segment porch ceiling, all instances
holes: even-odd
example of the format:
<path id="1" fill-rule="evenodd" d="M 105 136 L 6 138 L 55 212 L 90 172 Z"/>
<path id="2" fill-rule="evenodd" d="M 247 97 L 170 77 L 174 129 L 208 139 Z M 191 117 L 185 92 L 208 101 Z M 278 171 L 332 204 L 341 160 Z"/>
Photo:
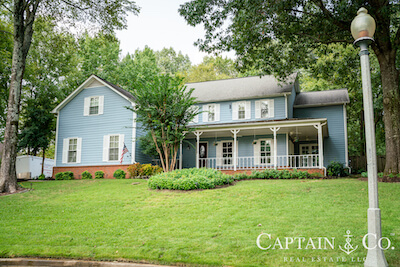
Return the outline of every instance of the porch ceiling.
<path id="1" fill-rule="evenodd" d="M 272 127 L 281 127 L 276 134 L 289 134 L 289 136 L 292 140 L 296 139 L 300 141 L 314 140 L 318 138 L 318 130 L 313 126 L 322 123 L 322 132 L 324 137 L 328 137 L 329 135 L 328 127 L 326 123 L 326 119 L 318 119 L 316 120 L 301 120 L 291 121 L 291 120 L 276 122 L 265 122 L 242 124 L 239 123 L 235 124 L 227 124 L 200 126 L 196 127 L 198 132 L 203 132 L 200 137 L 200 139 L 205 138 L 228 137 L 233 137 L 231 130 L 236 129 L 241 131 L 237 135 L 237 137 L 245 136 L 264 135 L 273 135 Z M 191 139 L 197 137 L 192 133 L 188 133 L 187 138 Z"/>

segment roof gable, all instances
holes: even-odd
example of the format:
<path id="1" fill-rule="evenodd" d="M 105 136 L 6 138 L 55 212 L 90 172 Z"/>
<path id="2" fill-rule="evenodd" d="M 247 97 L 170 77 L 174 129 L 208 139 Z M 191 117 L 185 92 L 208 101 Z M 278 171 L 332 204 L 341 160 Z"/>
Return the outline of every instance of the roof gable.
<path id="1" fill-rule="evenodd" d="M 57 113 L 75 97 L 84 89 L 97 87 L 104 86 L 110 89 L 122 97 L 126 99 L 131 102 L 133 102 L 134 98 L 132 94 L 118 86 L 111 83 L 93 74 L 76 89 L 69 95 L 58 105 L 52 110 L 52 113 Z"/>
<path id="2" fill-rule="evenodd" d="M 200 102 L 214 102 L 246 99 L 268 97 L 286 94 L 291 94 L 293 86 L 297 81 L 297 74 L 293 74 L 287 78 L 285 82 L 280 82 L 272 75 L 247 77 L 221 80 L 192 83 L 185 84 L 188 89 L 194 88 L 192 95 L 194 97 Z"/>

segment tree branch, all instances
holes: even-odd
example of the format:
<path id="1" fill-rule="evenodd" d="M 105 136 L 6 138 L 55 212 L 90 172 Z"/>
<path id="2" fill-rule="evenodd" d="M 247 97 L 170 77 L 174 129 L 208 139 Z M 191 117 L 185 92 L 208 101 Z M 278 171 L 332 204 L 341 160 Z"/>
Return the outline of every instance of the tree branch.
<path id="1" fill-rule="evenodd" d="M 8 11 L 11 13 L 12 13 L 12 10 L 7 7 L 4 3 L 0 4 Z"/>
<path id="2" fill-rule="evenodd" d="M 6 33 L 12 35 L 14 35 L 12 33 L 4 30 L 0 30 L 0 32 Z"/>
<path id="3" fill-rule="evenodd" d="M 332 23 L 342 29 L 342 30 L 349 31 L 350 25 L 349 23 L 346 23 L 342 21 L 335 19 L 331 12 L 327 9 L 322 1 L 323 0 L 313 0 L 313 1 L 320 9 L 327 18 L 332 21 Z"/>
<path id="4" fill-rule="evenodd" d="M 64 0 L 60 0 L 63 2 L 67 5 L 69 5 L 73 7 L 82 11 L 89 9 L 91 8 L 89 7 L 87 7 L 83 8 L 75 4 L 70 2 L 71 1 Z"/>

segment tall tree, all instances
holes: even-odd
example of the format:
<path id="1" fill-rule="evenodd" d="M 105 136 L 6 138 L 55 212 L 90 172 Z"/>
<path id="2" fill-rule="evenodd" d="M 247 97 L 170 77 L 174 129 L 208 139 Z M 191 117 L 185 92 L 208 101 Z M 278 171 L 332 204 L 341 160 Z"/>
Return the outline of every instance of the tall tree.
<path id="1" fill-rule="evenodd" d="M 281 76 L 285 76 L 297 69 L 306 66 L 313 55 L 312 50 L 324 44 L 333 43 L 351 44 L 353 42 L 350 32 L 350 25 L 358 10 L 362 6 L 366 7 L 376 22 L 375 43 L 371 46 L 379 61 L 382 83 L 384 118 L 386 138 L 386 153 L 387 157 L 385 173 L 400 173 L 400 113 L 399 70 L 400 22 L 398 18 L 400 13 L 400 1 L 360 0 L 353 1 L 339 0 L 335 1 L 321 0 L 283 0 L 279 1 L 265 0 L 246 1 L 236 0 L 219 1 L 209 0 L 193 0 L 180 6 L 179 12 L 192 27 L 202 23 L 206 31 L 205 39 L 197 42 L 201 50 L 210 52 L 232 50 L 236 51 L 242 65 L 262 66 L 267 71 L 277 73 Z"/>
<path id="2" fill-rule="evenodd" d="M 176 51 L 171 47 L 169 48 L 164 48 L 160 51 L 156 51 L 155 53 L 156 57 L 157 65 L 159 68 L 161 73 L 165 74 L 169 74 L 173 75 L 178 74 L 182 74 L 190 68 L 191 64 L 190 60 L 188 56 L 189 55 L 183 55 L 180 50 L 177 54 Z"/>
<path id="3" fill-rule="evenodd" d="M 37 15 L 42 15 L 49 14 L 62 22 L 70 22 L 85 21 L 93 23 L 106 31 L 111 32 L 115 29 L 126 28 L 126 16 L 128 12 L 138 13 L 138 8 L 134 2 L 129 0 L 97 1 L 71 0 L 73 1 L 55 0 L 15 0 L 10 4 L 4 0 L 0 2 L 3 10 L 5 9 L 9 10 L 13 18 L 13 50 L 11 76 L 9 92 L 6 126 L 4 137 L 4 143 L 2 159 L 0 171 L 0 192 L 15 192 L 18 186 L 17 184 L 15 163 L 17 154 L 18 132 L 19 115 L 22 83 L 26 64 L 26 60 L 31 44 L 33 32 L 33 26 Z"/>
<path id="4" fill-rule="evenodd" d="M 132 108 L 128 108 L 137 113 L 137 121 L 141 123 L 151 134 L 157 152 L 160 158 L 162 167 L 165 172 L 173 170 L 176 163 L 176 158 L 180 143 L 184 139 L 185 133 L 195 130 L 186 126 L 199 112 L 191 107 L 196 103 L 195 98 L 191 96 L 193 89 L 187 90 L 183 83 L 183 78 L 171 76 L 167 74 L 155 76 L 153 80 L 144 80 L 140 86 L 134 89 L 133 93 L 136 105 Z"/>
<path id="5" fill-rule="evenodd" d="M 209 56 L 203 57 L 203 62 L 197 65 L 191 67 L 188 71 L 186 77 L 186 82 L 200 82 L 205 81 L 225 79 L 238 77 L 239 73 L 235 67 L 235 63 L 233 60 L 226 57 L 224 58 L 220 56 L 215 57 Z"/>

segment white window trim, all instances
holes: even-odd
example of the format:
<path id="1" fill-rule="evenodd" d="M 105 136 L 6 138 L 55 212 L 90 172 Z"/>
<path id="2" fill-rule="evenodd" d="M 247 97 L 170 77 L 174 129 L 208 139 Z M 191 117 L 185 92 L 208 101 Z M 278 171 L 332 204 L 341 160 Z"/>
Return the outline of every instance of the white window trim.
<path id="1" fill-rule="evenodd" d="M 102 115 L 104 112 L 104 97 L 103 95 L 101 96 L 93 96 L 85 97 L 84 100 L 84 116 L 95 116 Z M 90 102 L 91 98 L 95 98 L 93 97 L 98 97 L 99 99 L 98 114 L 90 114 Z"/>
<path id="2" fill-rule="evenodd" d="M 233 102 L 232 105 L 232 120 L 241 120 L 239 121 L 247 120 L 251 119 L 251 101 L 239 101 L 237 102 Z M 240 105 L 243 104 L 245 108 L 245 118 L 239 118 L 239 105 Z"/>
<path id="3" fill-rule="evenodd" d="M 212 103 L 207 104 L 203 105 L 202 109 L 203 115 L 203 122 L 216 122 L 220 121 L 220 104 Z M 210 105 L 214 106 L 214 119 L 213 121 L 209 121 L 209 114 L 208 109 L 209 111 L 209 106 L 212 106 Z"/>
<path id="4" fill-rule="evenodd" d="M 198 123 L 199 121 L 199 114 L 197 114 L 189 123 Z M 191 105 L 190 110 L 194 110 L 194 111 L 198 112 L 200 108 L 199 106 L 192 106 Z"/>
<path id="5" fill-rule="evenodd" d="M 82 138 L 76 137 L 70 137 L 68 138 L 64 138 L 63 140 L 63 144 L 62 163 L 65 164 L 74 164 L 81 163 L 82 142 Z M 69 143 L 69 141 L 72 139 L 77 139 L 77 150 L 76 161 L 74 162 L 68 162 Z"/>
<path id="6" fill-rule="evenodd" d="M 234 160 L 234 140 L 232 139 L 233 140 L 228 140 L 218 141 L 217 144 L 216 153 L 217 163 L 216 161 L 217 166 L 233 166 Z M 231 164 L 224 164 L 223 159 L 224 161 L 223 154 L 223 143 L 227 143 L 230 142 L 232 143 L 232 151 Z M 238 149 L 238 141 L 237 139 L 236 143 L 237 151 Z"/>
<path id="7" fill-rule="evenodd" d="M 255 118 L 262 118 L 261 115 L 261 102 L 268 102 L 268 116 L 264 118 L 273 118 L 274 116 L 274 99 L 261 99 L 263 100 L 259 100 L 255 101 Z"/>
<path id="8" fill-rule="evenodd" d="M 270 138 L 263 138 L 255 140 L 256 142 L 253 146 L 253 151 L 254 161 L 256 165 L 266 166 L 269 165 L 274 165 L 274 161 L 275 157 L 274 152 L 274 140 Z M 260 147 L 261 141 L 267 141 L 270 143 L 271 151 L 271 162 L 269 163 L 262 163 L 260 162 L 261 156 L 260 157 L 261 151 L 261 145 Z"/>
<path id="9" fill-rule="evenodd" d="M 114 162 L 119 162 L 120 158 L 119 158 L 122 153 L 122 151 L 124 143 L 124 134 L 111 134 L 103 136 L 103 162 L 111 162 L 116 163 Z M 118 155 L 117 159 L 115 160 L 109 160 L 109 153 L 110 137 L 112 136 L 119 136 Z"/>

